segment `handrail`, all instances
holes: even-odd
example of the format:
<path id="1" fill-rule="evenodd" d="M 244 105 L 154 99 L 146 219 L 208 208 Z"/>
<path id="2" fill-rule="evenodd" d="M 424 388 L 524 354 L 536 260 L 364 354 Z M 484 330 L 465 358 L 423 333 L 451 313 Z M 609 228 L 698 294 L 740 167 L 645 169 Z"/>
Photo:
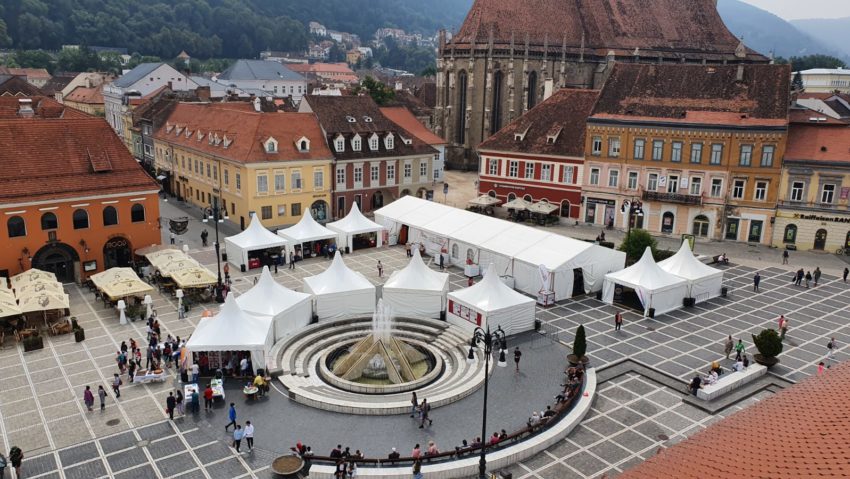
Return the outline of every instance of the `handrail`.
<path id="1" fill-rule="evenodd" d="M 556 404 L 552 409 L 556 414 L 548 418 L 541 418 L 540 423 L 534 426 L 527 426 L 508 435 L 496 444 L 489 444 L 486 438 L 482 438 L 482 445 L 459 448 L 433 455 L 422 454 L 419 458 L 409 457 L 400 457 L 396 459 L 382 458 L 335 458 L 327 456 L 309 456 L 304 459 L 314 462 L 334 464 L 341 460 L 355 463 L 359 465 L 395 466 L 412 465 L 417 459 L 424 463 L 438 462 L 455 457 L 467 456 L 479 452 L 483 447 L 487 450 L 496 450 L 500 449 L 509 443 L 513 443 L 527 436 L 531 436 L 547 429 L 562 417 L 570 412 L 583 394 L 586 384 L 586 376 L 583 374 L 581 387 L 578 391 L 570 400 Z M 295 447 L 290 449 L 295 451 Z"/>

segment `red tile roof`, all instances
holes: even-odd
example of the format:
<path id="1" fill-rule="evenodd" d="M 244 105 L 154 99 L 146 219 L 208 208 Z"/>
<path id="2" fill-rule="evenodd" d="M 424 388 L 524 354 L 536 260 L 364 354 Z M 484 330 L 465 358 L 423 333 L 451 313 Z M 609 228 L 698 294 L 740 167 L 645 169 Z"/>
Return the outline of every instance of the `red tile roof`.
<path id="1" fill-rule="evenodd" d="M 404 107 L 383 107 L 379 109 L 388 119 L 427 144 L 432 145 L 446 145 L 446 141 L 432 132 L 419 122 L 410 110 Z"/>
<path id="2" fill-rule="evenodd" d="M 479 150 L 501 151 L 576 157 L 583 157 L 586 127 L 586 122 L 600 94 L 599 90 L 561 89 L 489 138 L 479 146 Z M 517 141 L 516 135 L 521 135 L 522 139 Z M 555 140 L 550 142 L 550 135 Z"/>
<path id="3" fill-rule="evenodd" d="M 64 100 L 74 102 L 88 104 L 104 104 L 103 91 L 103 84 L 99 85 L 101 86 L 90 88 L 80 86 L 76 88 L 63 98 Z"/>
<path id="4" fill-rule="evenodd" d="M 155 191 L 159 188 L 156 182 L 146 174 L 105 120 L 80 113 L 80 117 L 16 119 L 0 118 L 0 163 L 3 167 L 0 171 L 0 204 L 51 200 L 142 191 Z"/>
<path id="5" fill-rule="evenodd" d="M 28 98 L 32 101 L 32 108 L 34 111 L 34 118 L 38 119 L 75 118 L 89 118 L 89 115 L 73 108 L 69 108 L 51 98 L 41 96 L 23 97 L 18 97 L 0 96 L 0 119 L 14 119 L 19 118 L 20 100 Z"/>
<path id="6" fill-rule="evenodd" d="M 4 74 L 0 73 L 0 97 L 7 96 L 25 96 L 44 95 L 43 91 L 31 84 L 27 82 L 25 77 Z"/>
<path id="7" fill-rule="evenodd" d="M 631 55 L 636 48 L 646 57 L 681 57 L 700 58 L 707 55 L 732 59 L 739 41 L 726 27 L 717 10 L 715 0 L 476 0 L 459 31 L 451 41 L 457 45 L 465 45 L 474 41 L 482 46 L 488 43 L 492 32 L 494 43 L 503 44 L 509 43 L 513 35 L 517 47 L 522 49 L 527 35 L 531 44 L 542 45 L 546 42 L 554 49 L 560 49 L 564 41 L 571 50 L 585 45 L 587 53 L 594 52 L 603 56 L 610 50 L 618 50 L 619 54 Z M 750 58 L 766 61 L 764 57 L 749 50 Z"/>
<path id="8" fill-rule="evenodd" d="M 833 118 L 808 108 L 793 108 L 789 110 L 789 122 L 792 124 L 796 123 L 807 124 L 819 124 L 842 125 L 848 125 L 848 122 Z"/>
<path id="9" fill-rule="evenodd" d="M 309 160 L 332 159 L 332 155 L 325 142 L 324 136 L 315 115 L 308 113 L 283 112 L 257 113 L 250 103 L 234 102 L 230 103 L 179 103 L 155 133 L 155 139 L 176 144 L 243 163 L 267 162 L 291 160 Z M 274 153 L 265 153 L 264 144 L 271 136 L 278 142 L 278 151 Z M 305 136 L 311 144 L 308 152 L 299 152 L 295 142 Z M 218 146 L 209 142 L 210 135 L 217 136 L 221 140 Z M 225 148 L 225 137 L 232 142 Z M 188 129 L 190 136 L 185 136 Z"/>
<path id="10" fill-rule="evenodd" d="M 51 76 L 46 69 L 40 68 L 22 68 L 4 67 L 0 67 L 0 74 L 4 74 L 24 76 L 29 80 L 37 79 L 42 80 L 49 80 Z"/>
<path id="11" fill-rule="evenodd" d="M 848 384 L 850 380 L 850 363 L 846 362 L 833 367 L 820 376 L 813 376 L 760 402 L 710 426 L 686 440 L 664 451 L 620 475 L 619 479 L 652 479 L 665 478 L 688 479 L 785 479 L 850 477 L 850 415 L 848 411 Z"/>
<path id="12" fill-rule="evenodd" d="M 795 124 L 790 125 L 785 154 L 785 161 L 813 161 L 850 163 L 850 125 L 844 124 Z"/>
<path id="13" fill-rule="evenodd" d="M 690 116 L 694 121 L 727 122 L 733 117 L 722 113 L 733 113 L 738 115 L 738 123 L 750 124 L 754 119 L 765 120 L 779 120 L 778 124 L 787 123 L 790 94 L 789 78 L 790 65 L 743 65 L 742 81 L 737 80 L 739 72 L 737 65 L 718 65 L 714 66 L 692 65 L 625 64 L 617 63 L 605 84 L 594 111 L 594 117 L 607 115 L 670 120 L 687 120 Z"/>

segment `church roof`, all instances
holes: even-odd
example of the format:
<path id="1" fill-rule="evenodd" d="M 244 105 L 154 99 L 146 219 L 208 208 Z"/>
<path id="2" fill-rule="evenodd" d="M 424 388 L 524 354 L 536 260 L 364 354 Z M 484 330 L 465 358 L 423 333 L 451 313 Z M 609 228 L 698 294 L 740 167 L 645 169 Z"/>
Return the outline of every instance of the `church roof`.
<path id="1" fill-rule="evenodd" d="M 734 59 L 736 49 L 740 42 L 727 28 L 716 9 L 716 0 L 568 0 L 476 0 L 458 33 L 452 39 L 453 45 L 462 47 L 474 42 L 483 46 L 490 41 L 491 32 L 494 44 L 509 44 L 513 38 L 518 49 L 523 50 L 527 36 L 531 45 L 548 44 L 551 50 L 558 51 L 564 43 L 570 53 L 578 52 L 583 45 L 585 55 L 597 54 L 604 57 L 610 49 L 619 55 L 633 55 L 636 48 L 641 56 L 650 57 L 702 58 L 711 60 Z M 750 60 L 766 61 L 765 57 L 751 50 L 745 50 Z"/>

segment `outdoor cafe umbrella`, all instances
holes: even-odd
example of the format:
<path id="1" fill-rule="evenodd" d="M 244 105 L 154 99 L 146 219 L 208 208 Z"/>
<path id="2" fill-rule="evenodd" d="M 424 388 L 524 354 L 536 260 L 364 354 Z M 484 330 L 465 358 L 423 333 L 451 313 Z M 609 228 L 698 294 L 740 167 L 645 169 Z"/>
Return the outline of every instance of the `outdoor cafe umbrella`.
<path id="1" fill-rule="evenodd" d="M 197 268 L 186 269 L 177 271 L 172 274 L 172 277 L 177 285 L 182 289 L 193 288 L 199 288 L 208 286 L 217 283 L 217 278 L 212 272 L 205 268 L 201 267 L 195 267 Z"/>
<path id="2" fill-rule="evenodd" d="M 48 272 L 36 269 L 30 269 L 11 278 L 12 287 L 16 289 L 20 286 L 24 284 L 39 282 L 56 282 L 57 280 L 55 274 L 51 272 Z"/>
<path id="3" fill-rule="evenodd" d="M 137 278 L 135 279 L 119 279 L 103 285 L 100 287 L 101 291 L 111 299 L 121 298 L 131 296 L 138 296 L 146 294 L 153 291 L 153 287 Z"/>
<path id="4" fill-rule="evenodd" d="M 22 314 L 20 307 L 14 299 L 9 299 L 5 297 L 0 296 L 0 318 L 8 317 L 13 316 L 18 316 Z"/>
<path id="5" fill-rule="evenodd" d="M 199 262 L 189 257 L 182 257 L 184 258 L 170 260 L 161 262 L 156 265 L 157 268 L 163 276 L 173 276 L 175 272 L 201 267 Z"/>
<path id="6" fill-rule="evenodd" d="M 0 288 L 0 300 L 7 299 L 13 301 L 17 300 L 16 299 L 13 291 L 9 289 Z"/>
<path id="7" fill-rule="evenodd" d="M 65 294 L 43 293 L 23 297 L 19 299 L 19 305 L 22 313 L 68 309 L 70 304 L 69 299 L 69 295 Z"/>
<path id="8" fill-rule="evenodd" d="M 502 205 L 504 208 L 509 209 L 520 211 L 529 209 L 533 204 L 521 198 L 518 197 Z"/>
<path id="9" fill-rule="evenodd" d="M 550 203 L 547 201 L 542 201 L 535 203 L 528 207 L 528 211 L 540 214 L 547 215 L 557 210 L 558 206 Z"/>
<path id="10" fill-rule="evenodd" d="M 157 268 L 160 264 L 171 260 L 178 259 L 183 259 L 187 258 L 186 254 L 176 249 L 167 249 L 145 255 L 149 262 Z"/>
<path id="11" fill-rule="evenodd" d="M 37 282 L 20 285 L 15 291 L 15 294 L 18 299 L 27 296 L 44 293 L 64 294 L 64 290 L 61 284 L 57 282 Z"/>
<path id="12" fill-rule="evenodd" d="M 98 289 L 99 289 L 105 284 L 120 280 L 132 279 L 139 280 L 138 276 L 132 268 L 126 267 L 114 267 L 105 271 L 90 276 L 89 278 Z"/>
<path id="13" fill-rule="evenodd" d="M 487 195 L 481 195 L 476 198 L 468 202 L 471 205 L 484 207 L 497 205 L 502 202 L 497 198 Z"/>

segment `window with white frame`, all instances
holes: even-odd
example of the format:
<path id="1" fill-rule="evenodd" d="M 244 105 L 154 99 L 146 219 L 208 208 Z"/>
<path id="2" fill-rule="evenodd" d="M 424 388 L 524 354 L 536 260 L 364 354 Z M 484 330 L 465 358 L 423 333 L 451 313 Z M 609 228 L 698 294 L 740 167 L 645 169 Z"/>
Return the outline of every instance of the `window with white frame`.
<path id="1" fill-rule="evenodd" d="M 352 150 L 355 151 L 361 151 L 361 140 L 360 136 L 354 136 L 352 139 Z"/>
<path id="2" fill-rule="evenodd" d="M 652 150 L 652 161 L 662 161 L 663 157 L 663 150 L 664 140 L 654 140 Z"/>
<path id="3" fill-rule="evenodd" d="M 370 184 L 375 184 L 379 181 L 380 167 L 379 165 L 371 165 L 370 168 Z"/>
<path id="4" fill-rule="evenodd" d="M 378 150 L 379 144 L 379 139 L 377 135 L 373 135 L 370 139 L 369 142 L 369 146 L 372 151 L 374 151 Z"/>
<path id="5" fill-rule="evenodd" d="M 735 199 L 743 199 L 746 185 L 746 181 L 741 179 L 737 179 L 733 181 L 732 198 Z"/>
<path id="6" fill-rule="evenodd" d="M 228 169 L 224 169 L 223 171 L 223 175 L 224 185 L 229 185 L 229 171 Z"/>
<path id="7" fill-rule="evenodd" d="M 274 186 L 275 192 L 279 193 L 283 193 L 285 190 L 285 174 L 281 172 L 280 173 L 276 172 L 274 176 Z"/>
<path id="8" fill-rule="evenodd" d="M 632 171 L 628 172 L 628 180 L 627 185 L 628 189 L 634 190 L 638 188 L 638 183 L 639 173 L 635 171 Z"/>
<path id="9" fill-rule="evenodd" d="M 715 143 L 711 145 L 711 149 L 710 164 L 713 165 L 720 165 L 722 161 L 722 158 L 724 145 Z"/>
<path id="10" fill-rule="evenodd" d="M 268 176 L 264 174 L 257 176 L 257 194 L 268 194 Z"/>
<path id="11" fill-rule="evenodd" d="M 534 171 L 535 167 L 534 163 L 530 162 L 526 162 L 525 165 L 525 169 L 524 178 L 528 179 L 532 179 L 534 176 Z"/>
<path id="12" fill-rule="evenodd" d="M 755 183 L 754 196 L 754 200 L 759 201 L 765 201 L 768 186 L 768 182 L 764 181 L 758 181 Z"/>
<path id="13" fill-rule="evenodd" d="M 658 174 L 656 173 L 649 173 L 647 179 L 647 191 L 656 191 L 658 187 Z"/>
<path id="14" fill-rule="evenodd" d="M 598 136 L 593 136 L 592 141 L 591 154 L 596 156 L 601 155 L 602 149 L 602 138 Z"/>
<path id="15" fill-rule="evenodd" d="M 667 192 L 672 194 L 678 193 L 679 183 L 679 177 L 676 175 L 670 175 L 668 179 L 667 186 Z"/>
<path id="16" fill-rule="evenodd" d="M 822 186 L 821 197 L 821 203 L 826 204 L 832 204 L 834 200 L 834 197 L 836 186 L 835 184 L 825 184 Z"/>
<path id="17" fill-rule="evenodd" d="M 492 176 L 496 176 L 498 175 L 498 171 L 499 161 L 495 159 L 489 159 L 488 162 L 488 174 Z"/>
<path id="18" fill-rule="evenodd" d="M 361 184 L 363 180 L 363 167 L 361 166 L 354 166 L 353 175 L 353 179 L 355 184 Z"/>
<path id="19" fill-rule="evenodd" d="M 608 157 L 619 157 L 620 151 L 620 137 L 613 137 L 608 140 L 609 145 L 608 146 Z"/>
<path id="20" fill-rule="evenodd" d="M 241 174 L 238 172 L 236 172 L 235 175 L 235 182 L 236 190 L 241 190 Z"/>
<path id="21" fill-rule="evenodd" d="M 514 177 L 514 178 L 518 177 L 518 168 L 519 162 L 517 161 L 511 160 L 509 163 L 508 176 L 510 177 Z"/>
<path id="22" fill-rule="evenodd" d="M 386 166 L 386 173 L 387 181 L 390 185 L 391 184 L 395 181 L 395 164 L 391 163 L 387 163 Z"/>
<path id="23" fill-rule="evenodd" d="M 619 174 L 619 170 L 612 170 L 609 170 L 608 186 L 616 188 L 618 186 Z"/>
<path id="24" fill-rule="evenodd" d="M 404 178 L 409 180 L 412 176 L 412 164 L 408 163 L 405 163 L 404 168 Z"/>
<path id="25" fill-rule="evenodd" d="M 336 170 L 336 181 L 337 185 L 345 185 L 346 179 L 345 171 L 345 167 L 344 166 L 342 167 L 338 167 Z"/>
<path id="26" fill-rule="evenodd" d="M 420 164 L 420 178 L 424 178 L 428 176 L 427 173 L 428 168 L 427 161 L 421 159 Z"/>
<path id="27" fill-rule="evenodd" d="M 345 148 L 345 142 L 344 137 L 340 136 L 335 139 L 334 145 L 335 143 L 335 150 L 338 152 L 344 152 Z"/>
<path id="28" fill-rule="evenodd" d="M 394 137 L 391 133 L 386 137 L 385 142 L 385 146 L 387 150 L 391 150 L 394 149 Z"/>
<path id="29" fill-rule="evenodd" d="M 213 165 L 212 170 L 213 168 L 213 178 L 214 180 L 218 180 L 218 169 L 217 165 Z"/>
<path id="30" fill-rule="evenodd" d="M 710 195 L 716 198 L 722 197 L 723 193 L 723 180 L 720 178 L 712 178 L 711 188 Z"/>
<path id="31" fill-rule="evenodd" d="M 573 184 L 574 182 L 575 166 L 562 166 L 562 182 L 565 184 Z"/>
<path id="32" fill-rule="evenodd" d="M 639 160 L 643 160 L 645 153 L 645 147 L 646 139 L 634 139 L 634 159 Z"/>
<path id="33" fill-rule="evenodd" d="M 291 184 L 293 190 L 300 190 L 302 187 L 302 183 L 301 172 L 297 170 L 293 170 L 291 173 Z"/>
<path id="34" fill-rule="evenodd" d="M 323 171 L 319 169 L 315 169 L 314 172 L 314 181 L 313 179 L 314 190 L 322 190 L 324 186 L 324 178 Z"/>
<path id="35" fill-rule="evenodd" d="M 591 168 L 590 173 L 590 181 L 589 181 L 591 185 L 599 185 L 600 168 Z"/>
<path id="36" fill-rule="evenodd" d="M 741 166 L 751 166 L 752 157 L 753 145 L 741 145 L 740 149 L 739 164 Z"/>
<path id="37" fill-rule="evenodd" d="M 701 195 L 702 181 L 702 177 L 692 177 L 690 180 L 689 191 L 690 195 L 697 196 Z"/>
<path id="38" fill-rule="evenodd" d="M 551 181 L 552 171 L 552 165 L 550 164 L 542 164 L 541 167 L 541 181 Z"/>
<path id="39" fill-rule="evenodd" d="M 792 182 L 790 201 L 803 201 L 804 189 L 804 182 L 799 181 Z"/>
<path id="40" fill-rule="evenodd" d="M 681 162 L 682 156 L 683 143 L 679 141 L 673 141 L 671 148 L 671 162 Z"/>
<path id="41" fill-rule="evenodd" d="M 775 149 L 775 146 L 771 145 L 764 145 L 762 148 L 761 167 L 772 167 L 773 165 Z"/>
<path id="42" fill-rule="evenodd" d="M 700 164 L 702 159 L 703 143 L 691 143 L 691 149 L 690 162 L 696 164 Z"/>

